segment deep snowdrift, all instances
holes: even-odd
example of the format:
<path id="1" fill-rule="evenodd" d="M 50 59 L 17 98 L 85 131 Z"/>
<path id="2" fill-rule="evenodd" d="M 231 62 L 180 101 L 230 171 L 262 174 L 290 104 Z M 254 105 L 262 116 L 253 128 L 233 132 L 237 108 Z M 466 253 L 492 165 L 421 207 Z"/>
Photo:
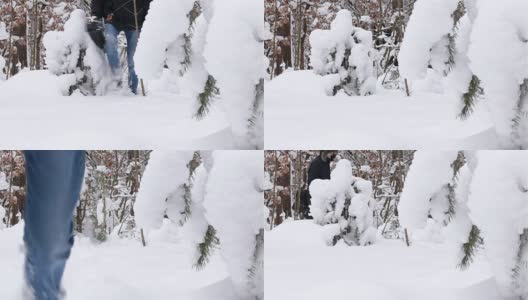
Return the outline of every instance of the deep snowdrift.
<path id="1" fill-rule="evenodd" d="M 330 148 L 347 149 L 415 149 L 427 147 L 437 149 L 497 149 L 497 139 L 487 112 L 483 108 L 477 111 L 465 122 L 456 119 L 456 100 L 448 95 L 420 92 L 417 83 L 415 91 L 411 97 L 406 97 L 401 91 L 390 91 L 379 89 L 377 95 L 364 97 L 352 97 L 340 94 L 333 97 L 326 96 L 323 79 L 310 70 L 287 72 L 266 83 L 265 118 L 265 149 L 326 149 Z"/>
<path id="2" fill-rule="evenodd" d="M 364 247 L 348 247 L 341 243 L 334 247 L 327 247 L 322 238 L 324 228 L 309 221 L 295 221 L 280 225 L 270 232 L 266 232 L 265 256 L 265 294 L 267 298 L 275 300 L 301 299 L 308 300 L 330 299 L 335 300 L 347 300 L 352 298 L 366 300 L 390 299 L 395 300 L 420 300 L 424 299 L 443 300 L 501 300 L 487 263 L 479 256 L 467 271 L 458 271 L 447 247 L 440 244 L 415 242 L 410 248 L 401 241 L 380 239 L 375 245 Z"/>
<path id="3" fill-rule="evenodd" d="M 233 288 L 219 256 L 215 255 L 208 266 L 199 272 L 191 268 L 190 250 L 177 234 L 165 226 L 161 231 L 151 233 L 148 246 L 143 248 L 140 241 L 115 238 L 97 246 L 85 238 L 76 238 L 71 257 L 67 264 L 63 284 L 69 299 L 82 300 L 100 299 L 104 300 L 125 299 L 133 300 L 156 299 L 205 300 L 209 299 L 230 300 L 237 299 L 234 295 Z M 1 287 L 0 292 L 0 299 L 19 299 L 23 276 L 23 262 L 22 243 L 23 223 L 12 228 L 0 230 L 0 265 L 2 269 L 0 276 Z"/>
<path id="4" fill-rule="evenodd" d="M 192 118 L 193 98 L 154 91 L 146 97 L 119 94 L 96 97 L 73 96 L 69 97 L 62 96 L 57 78 L 46 71 L 31 71 L 21 73 L 7 81 L 0 83 L 0 148 L 20 148 L 67 149 L 71 148 L 138 149 L 168 148 L 173 149 L 230 149 L 234 148 L 232 135 L 224 114 L 219 110 L 212 110 L 209 116 L 200 122 Z"/>

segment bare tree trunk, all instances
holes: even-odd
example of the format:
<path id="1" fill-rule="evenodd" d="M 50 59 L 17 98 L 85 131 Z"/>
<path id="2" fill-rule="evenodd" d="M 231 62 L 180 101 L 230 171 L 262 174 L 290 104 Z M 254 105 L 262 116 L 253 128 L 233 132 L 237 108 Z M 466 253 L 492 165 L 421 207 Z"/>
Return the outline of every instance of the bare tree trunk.
<path id="1" fill-rule="evenodd" d="M 301 45 L 302 23 L 302 0 L 297 0 L 297 4 L 295 16 L 295 52 L 294 69 L 299 71 L 300 67 L 300 56 L 302 55 L 301 50 Z"/>
<path id="2" fill-rule="evenodd" d="M 11 74 L 11 66 L 13 59 L 13 51 L 12 38 L 13 24 L 15 20 L 14 15 L 13 0 L 10 0 L 10 5 L 11 21 L 10 23 L 8 43 L 7 46 L 9 51 L 9 55 L 6 72 L 6 79 L 9 79 Z"/>
<path id="3" fill-rule="evenodd" d="M 273 9 L 275 16 L 273 27 L 273 31 L 272 50 L 271 69 L 270 72 L 270 80 L 274 78 L 275 72 L 275 66 L 277 62 L 276 43 L 277 28 L 278 18 L 277 1 L 273 0 L 274 6 L 273 4 Z"/>
<path id="4" fill-rule="evenodd" d="M 296 200 L 295 205 L 296 203 L 296 211 L 298 219 L 301 219 L 300 211 L 301 207 L 301 197 L 302 187 L 301 189 L 303 177 L 302 170 L 302 151 L 299 150 L 297 154 L 297 172 L 296 179 L 297 183 Z"/>
<path id="5" fill-rule="evenodd" d="M 408 81 L 406 77 L 404 80 L 406 93 L 407 97 L 410 97 L 410 93 L 408 83 Z"/>
<path id="6" fill-rule="evenodd" d="M 277 152 L 278 151 L 274 150 L 274 156 L 273 154 L 275 169 L 274 167 L 273 182 L 273 189 L 272 204 L 271 219 L 270 226 L 270 230 L 273 229 L 275 220 L 276 204 L 276 195 L 277 197 L 276 188 L 276 182 L 278 167 L 278 163 Z"/>
<path id="7" fill-rule="evenodd" d="M 41 15 L 39 18 L 40 13 L 41 12 L 39 12 L 36 17 L 37 23 L 36 31 L 35 52 L 35 68 L 36 70 L 40 70 L 42 68 L 41 63 L 41 56 L 40 54 L 41 50 L 41 46 L 40 48 L 42 38 L 43 28 L 43 23 Z"/>

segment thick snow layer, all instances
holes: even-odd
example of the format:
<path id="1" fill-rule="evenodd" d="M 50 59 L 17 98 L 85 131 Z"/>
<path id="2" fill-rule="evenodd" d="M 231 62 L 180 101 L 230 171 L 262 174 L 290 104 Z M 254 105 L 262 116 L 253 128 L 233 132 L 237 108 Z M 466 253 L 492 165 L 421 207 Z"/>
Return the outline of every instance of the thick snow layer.
<path id="1" fill-rule="evenodd" d="M 428 151 L 422 150 L 415 153 L 413 160 L 406 178 L 405 186 L 402 192 L 398 207 L 399 217 L 400 224 L 405 228 L 414 229 L 424 228 L 429 214 L 434 209 L 433 205 L 440 205 L 430 198 L 435 198 L 435 194 L 439 193 L 443 187 L 453 179 L 453 171 L 451 164 L 457 159 L 458 151 L 448 151 L 444 152 L 438 151 Z M 445 209 L 436 209 L 436 211 L 448 211 Z"/>
<path id="2" fill-rule="evenodd" d="M 251 283 L 249 279 L 250 271 L 255 254 L 256 236 L 263 227 L 263 195 L 262 191 L 263 183 L 263 161 L 264 157 L 262 151 L 215 151 L 213 155 L 214 163 L 210 172 L 206 188 L 204 204 L 207 220 L 217 231 L 217 235 L 221 243 L 220 252 L 226 263 L 228 271 L 239 294 L 244 297 L 257 296 L 258 291 L 262 289 L 263 282 Z"/>
<path id="3" fill-rule="evenodd" d="M 180 64 L 183 60 L 184 52 L 182 47 L 184 42 L 183 35 L 189 29 L 189 19 L 187 16 L 194 4 L 195 0 L 172 1 L 154 0 L 151 4 L 142 29 L 136 52 L 134 58 L 138 75 L 146 79 L 153 79 L 161 76 L 163 68 L 166 63 L 177 72 L 182 68 Z"/>
<path id="4" fill-rule="evenodd" d="M 71 257 L 67 264 L 63 280 L 63 284 L 67 294 L 67 299 L 82 300 L 100 299 L 104 300 L 125 299 L 135 300 L 156 299 L 206 300 L 210 299 L 229 300 L 238 299 L 235 295 L 224 266 L 219 256 L 215 255 L 206 269 L 198 272 L 192 268 L 192 264 L 188 254 L 190 250 L 185 243 L 180 240 L 179 234 L 174 235 L 166 225 L 157 233 L 158 239 L 150 239 L 147 247 L 143 247 L 139 241 L 112 237 L 109 241 L 99 245 L 94 244 L 85 238 L 76 238 Z M 13 228 L 0 230 L 0 264 L 3 270 L 0 274 L 1 289 L 0 298 L 19 300 L 23 279 L 23 254 L 21 250 L 22 243 L 23 223 Z M 172 240 L 168 240 L 166 235 L 172 235 Z"/>
<path id="5" fill-rule="evenodd" d="M 148 149 L 159 148 L 182 149 L 231 149 L 235 147 L 232 135 L 224 113 L 213 108 L 208 117 L 200 121 L 191 118 L 191 112 L 195 99 L 183 96 L 153 91 L 146 97 L 114 94 L 101 97 L 87 97 L 81 96 L 63 97 L 60 88 L 60 80 L 46 71 L 23 72 L 0 84 L 0 127 L 8 130 L 0 130 L 0 147 L 14 149 L 80 149 L 84 148 L 95 149 Z"/>
<path id="6" fill-rule="evenodd" d="M 146 230 L 158 228 L 161 226 L 165 213 L 169 214 L 169 218 L 175 222 L 180 221 L 176 219 L 183 208 L 183 196 L 178 189 L 183 185 L 188 178 L 189 170 L 187 166 L 194 155 L 192 151 L 171 151 L 155 150 L 150 155 L 149 161 L 143 175 L 141 183 L 134 206 L 135 218 L 137 226 Z"/>
<path id="7" fill-rule="evenodd" d="M 470 189 L 468 204 L 471 219 L 480 229 L 485 245 L 485 251 L 497 281 L 505 296 L 526 296 L 528 292 L 525 279 L 527 274 L 526 261 L 518 263 L 522 265 L 519 274 L 521 285 L 518 290 L 513 279 L 513 274 L 519 254 L 522 260 L 526 258 L 526 248 L 524 253 L 519 253 L 520 242 L 520 236 L 528 227 L 528 200 L 527 202 L 528 178 L 526 171 L 528 167 L 528 155 L 523 151 L 479 151 L 478 156 L 478 165 L 475 170 Z"/>
<path id="8" fill-rule="evenodd" d="M 275 300 L 288 300 L 292 299 L 315 300 L 325 299 L 346 300 L 353 298 L 364 300 L 390 299 L 395 300 L 421 300 L 425 299 L 438 300 L 505 300 L 499 296 L 488 266 L 482 257 L 477 257 L 473 265 L 464 272 L 457 270 L 453 264 L 448 247 L 439 244 L 415 242 L 411 247 L 407 247 L 403 241 L 381 240 L 369 247 L 349 247 L 345 246 L 327 247 L 321 239 L 323 228 L 310 221 L 296 221 L 289 223 L 285 223 L 266 233 L 265 293 L 267 298 Z"/>
<path id="9" fill-rule="evenodd" d="M 458 99 L 447 95 L 418 92 L 409 97 L 398 91 L 385 91 L 378 89 L 378 95 L 363 97 L 351 97 L 339 94 L 334 97 L 326 96 L 322 77 L 315 74 L 311 70 L 287 72 L 266 83 L 265 118 L 265 149 L 327 149 L 332 148 L 345 149 L 417 149 L 426 147 L 437 149 L 494 149 L 498 147 L 497 138 L 488 114 L 484 109 L 476 110 L 470 118 L 464 122 L 456 119 L 455 107 Z"/>
<path id="10" fill-rule="evenodd" d="M 431 50 L 438 43 L 453 29 L 453 19 L 451 15 L 457 7 L 459 0 L 419 0 L 414 5 L 413 11 L 408 23 L 398 58 L 399 62 L 399 70 L 403 78 L 414 79 L 424 78 L 427 68 L 435 54 L 441 54 Z M 437 47 L 441 49 L 446 47 Z"/>

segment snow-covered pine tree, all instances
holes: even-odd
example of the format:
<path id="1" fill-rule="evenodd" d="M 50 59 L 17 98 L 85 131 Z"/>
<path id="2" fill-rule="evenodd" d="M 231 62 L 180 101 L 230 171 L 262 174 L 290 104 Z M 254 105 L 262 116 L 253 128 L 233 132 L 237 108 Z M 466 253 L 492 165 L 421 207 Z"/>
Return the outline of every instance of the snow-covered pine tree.
<path id="1" fill-rule="evenodd" d="M 470 186 L 476 162 L 474 153 L 467 151 L 432 152 L 418 151 L 415 156 L 407 177 L 406 182 L 398 208 L 400 221 L 403 227 L 413 230 L 428 229 L 430 234 L 434 234 L 441 230 L 445 231 L 445 238 L 454 244 L 457 254 L 456 263 L 459 268 L 464 269 L 469 266 L 477 252 L 483 245 L 483 240 L 479 229 L 470 218 L 467 204 Z M 435 172 L 429 172 L 433 168 Z"/>
<path id="2" fill-rule="evenodd" d="M 312 182 L 309 188 L 312 202 L 310 209 L 311 213 L 314 218 L 314 222 L 320 225 L 328 227 L 325 238 L 328 245 L 336 245 L 338 241 L 342 239 L 348 245 L 367 245 L 375 242 L 376 231 L 373 226 L 372 207 L 372 185 L 370 181 L 352 176 L 352 166 L 349 160 L 341 159 L 337 164 L 334 170 L 332 171 L 330 180 L 321 180 L 317 179 Z"/>
<path id="3" fill-rule="evenodd" d="M 342 10 L 337 13 L 336 17 L 331 24 L 330 29 L 326 30 L 319 29 L 312 32 L 310 36 L 311 52 L 311 63 L 315 73 L 324 76 L 327 83 L 326 91 L 328 95 L 336 95 L 341 89 L 348 95 L 369 95 L 375 93 L 376 83 L 373 64 L 374 49 L 373 46 L 372 33 L 363 29 L 353 26 L 351 13 L 347 10 Z"/>
<path id="4" fill-rule="evenodd" d="M 439 78 L 446 77 L 451 90 L 460 100 L 458 111 L 458 116 L 463 119 L 468 117 L 473 110 L 478 100 L 484 93 L 479 77 L 472 72 L 468 55 L 468 51 L 474 22 L 477 15 L 476 0 L 423 1 L 416 2 L 409 21 L 399 56 L 400 72 L 403 78 L 412 79 L 422 79 L 426 77 L 435 77 Z M 431 28 L 423 25 L 431 22 L 433 19 L 435 26 Z M 431 69 L 434 74 L 427 73 Z"/>
<path id="5" fill-rule="evenodd" d="M 263 182 L 262 173 L 263 157 L 261 152 L 245 151 L 222 151 L 193 153 L 177 151 L 173 152 L 154 151 L 145 172 L 143 181 L 134 208 L 138 227 L 148 230 L 160 227 L 165 214 L 173 222 L 183 227 L 184 236 L 194 247 L 193 265 L 197 269 L 204 269 L 214 249 L 218 248 L 225 262 L 237 294 L 248 299 L 263 300 L 263 215 L 262 204 Z M 235 215 L 232 211 L 241 211 Z M 190 190 L 190 195 L 185 192 Z"/>
<path id="6" fill-rule="evenodd" d="M 471 213 L 470 218 L 480 230 L 480 235 L 485 243 L 483 249 L 490 264 L 494 277 L 503 296 L 514 299 L 528 299 L 528 251 L 527 247 L 528 229 L 528 204 L 527 200 L 528 180 L 526 173 L 528 166 L 528 155 L 523 151 L 479 151 L 477 155 L 477 164 L 473 173 L 467 205 Z"/>
<path id="7" fill-rule="evenodd" d="M 502 3 L 491 1 L 478 0 L 478 13 L 474 21 L 468 55 L 471 61 L 471 69 L 479 77 L 486 96 L 485 104 L 490 112 L 492 120 L 495 126 L 495 130 L 503 147 L 509 148 L 524 149 L 528 147 L 528 121 L 526 111 L 526 105 L 528 97 L 528 72 L 524 62 L 528 56 L 525 49 L 528 38 L 528 25 L 523 17 L 518 16 L 518 12 L 528 8 L 527 2 L 519 0 L 512 0 Z"/>
<path id="8" fill-rule="evenodd" d="M 86 14 L 83 10 L 77 9 L 72 12 L 69 19 L 64 26 L 64 31 L 50 31 L 45 34 L 43 41 L 46 52 L 46 65 L 50 72 L 60 77 L 64 95 L 71 95 L 77 91 L 84 95 L 103 95 L 111 78 L 109 69 L 108 69 L 103 51 L 96 46 L 90 38 L 87 32 L 86 25 Z"/>
<path id="9" fill-rule="evenodd" d="M 263 263 L 264 235 L 263 224 L 263 187 L 264 182 L 262 169 L 264 157 L 260 151 L 214 151 L 212 159 L 212 164 L 205 187 L 205 195 L 204 206 L 207 212 L 207 220 L 216 228 L 218 237 L 220 241 L 220 253 L 225 262 L 236 292 L 243 299 L 264 300 Z"/>
<path id="10" fill-rule="evenodd" d="M 213 12 L 204 53 L 207 62 L 206 66 L 211 75 L 217 80 L 217 85 L 220 91 L 219 103 L 221 107 L 227 114 L 227 118 L 231 125 L 231 130 L 235 143 L 239 148 L 250 149 L 262 149 L 264 140 L 263 123 L 263 109 L 264 75 L 267 63 L 263 54 L 264 28 L 262 21 L 264 17 L 263 4 L 261 0 L 213 0 Z"/>
<path id="11" fill-rule="evenodd" d="M 490 113 L 499 144 L 507 148 L 528 148 L 528 122 L 526 116 L 526 101 L 528 93 L 528 71 L 518 62 L 526 59 L 524 48 L 527 39 L 526 33 L 528 25 L 515 13 L 527 8 L 525 2 L 516 0 L 508 1 L 504 4 L 492 1 L 474 0 L 425 1 L 421 0 L 416 3 L 405 37 L 399 57 L 401 76 L 411 79 L 423 78 L 429 66 L 438 71 L 445 71 L 449 73 L 447 80 L 448 86 L 460 99 L 458 110 L 459 117 L 466 118 L 471 114 L 481 97 L 486 97 L 484 103 Z M 422 25 L 434 21 L 434 29 Z M 493 43 L 490 43 L 490 33 L 493 37 Z"/>
<path id="12" fill-rule="evenodd" d="M 218 97 L 220 92 L 215 78 L 207 72 L 203 54 L 210 20 L 212 15 L 211 6 L 212 0 L 190 0 L 170 2 L 154 0 L 151 5 L 143 27 L 135 56 L 137 71 L 140 76 L 145 79 L 153 79 L 162 78 L 170 91 L 188 93 L 190 97 L 196 99 L 192 114 L 199 119 L 205 117 L 214 101 Z M 160 38 L 159 32 L 164 32 L 164 37 Z"/>
<path id="13" fill-rule="evenodd" d="M 426 227 L 429 217 L 435 223 L 431 225 L 437 230 L 448 225 L 455 212 L 456 202 L 455 191 L 457 184 L 457 180 L 460 169 L 465 163 L 463 152 L 451 151 L 440 152 L 436 151 L 417 151 L 415 155 L 407 176 L 406 185 L 402 193 L 398 207 L 400 223 L 405 229 L 422 229 Z M 429 172 L 432 168 L 436 172 Z"/>
<path id="14" fill-rule="evenodd" d="M 258 1 L 252 0 L 233 3 L 216 0 L 190 0 L 171 2 L 153 0 L 143 28 L 135 57 L 138 74 L 145 79 L 163 78 L 170 90 L 186 94 L 195 99 L 192 114 L 199 119 L 205 117 L 214 103 L 218 102 L 228 116 L 235 142 L 239 148 L 262 148 L 263 140 L 263 64 L 262 41 L 263 29 L 257 20 L 261 19 L 262 9 L 258 9 Z M 159 32 L 165 32 L 163 38 L 159 37 Z M 167 32 L 167 22 L 172 25 Z M 257 15 L 248 18 L 248 13 Z M 249 62 L 241 64 L 240 60 Z M 225 32 L 232 33 L 225 36 Z"/>

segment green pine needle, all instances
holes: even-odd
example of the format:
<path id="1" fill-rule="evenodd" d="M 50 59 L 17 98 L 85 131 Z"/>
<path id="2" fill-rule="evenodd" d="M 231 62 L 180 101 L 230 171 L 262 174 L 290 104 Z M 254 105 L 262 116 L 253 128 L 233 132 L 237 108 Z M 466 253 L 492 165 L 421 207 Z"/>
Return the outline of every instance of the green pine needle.
<path id="1" fill-rule="evenodd" d="M 187 71 L 193 62 L 191 58 L 192 54 L 192 39 L 194 32 L 194 26 L 197 18 L 202 13 L 200 4 L 196 0 L 192 9 L 187 15 L 189 20 L 189 24 L 188 33 L 183 34 L 184 43 L 183 47 L 184 53 L 184 60 L 181 62 L 182 68 L 179 75 L 183 76 Z"/>
<path id="2" fill-rule="evenodd" d="M 462 250 L 464 255 L 458 267 L 463 270 L 467 269 L 474 259 L 474 257 L 477 252 L 482 246 L 485 243 L 480 235 L 480 230 L 477 226 L 473 225 L 468 238 L 467 242 L 462 245 Z"/>
<path id="3" fill-rule="evenodd" d="M 513 274 L 514 284 L 516 288 L 520 288 L 524 283 L 519 281 L 523 279 L 523 273 L 527 271 L 526 250 L 527 245 L 528 247 L 528 229 L 525 228 L 519 238 L 520 242 L 516 260 L 515 268 L 513 270 Z"/>
<path id="4" fill-rule="evenodd" d="M 469 84 L 468 91 L 462 95 L 463 107 L 459 115 L 459 119 L 467 119 L 473 112 L 475 106 L 477 102 L 482 96 L 485 92 L 481 86 L 481 82 L 479 78 L 475 75 L 473 75 L 471 80 Z"/>
<path id="5" fill-rule="evenodd" d="M 260 265 L 262 262 L 262 256 L 264 245 L 264 229 L 260 229 L 259 232 L 260 233 L 256 235 L 256 243 L 253 255 L 253 261 L 250 269 L 249 270 L 249 277 L 253 279 L 254 277 L 255 279 L 256 274 L 262 266 Z"/>
<path id="6" fill-rule="evenodd" d="M 181 213 L 182 217 L 180 221 L 180 225 L 183 226 L 188 220 L 192 213 L 192 201 L 193 203 L 192 194 L 192 190 L 194 177 L 196 169 L 200 165 L 201 161 L 201 157 L 199 151 L 195 151 L 192 158 L 187 165 L 188 169 L 189 169 L 189 173 L 187 181 L 183 184 L 184 194 L 183 196 L 184 200 L 184 209 Z"/>
<path id="7" fill-rule="evenodd" d="M 212 254 L 216 248 L 220 245 L 220 241 L 216 234 L 216 230 L 213 226 L 209 225 L 208 226 L 207 230 L 204 236 L 204 239 L 202 243 L 198 244 L 197 249 L 199 254 L 200 254 L 196 262 L 193 267 L 198 270 L 202 270 L 206 266 L 209 261 Z"/>
<path id="8" fill-rule="evenodd" d="M 208 113 L 212 104 L 216 98 L 220 95 L 220 89 L 216 86 L 217 81 L 212 75 L 208 75 L 208 78 L 205 84 L 203 92 L 198 95 L 197 98 L 199 105 L 198 109 L 196 112 L 194 117 L 199 120 L 205 117 Z"/>

